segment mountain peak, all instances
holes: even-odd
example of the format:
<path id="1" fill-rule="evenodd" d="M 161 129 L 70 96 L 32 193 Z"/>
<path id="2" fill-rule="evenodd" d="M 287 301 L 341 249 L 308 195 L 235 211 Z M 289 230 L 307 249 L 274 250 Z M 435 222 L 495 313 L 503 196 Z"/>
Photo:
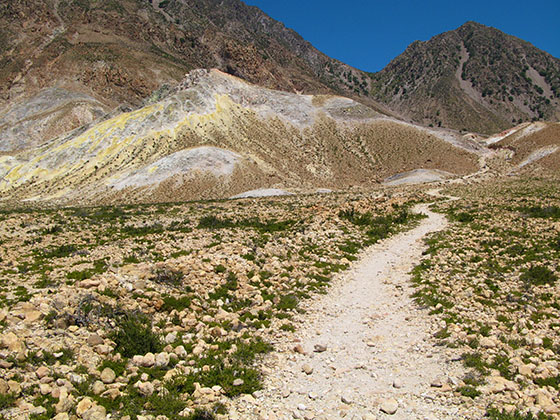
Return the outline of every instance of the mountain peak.
<path id="1" fill-rule="evenodd" d="M 480 23 L 469 21 L 456 29 L 434 37 L 428 41 L 414 43 L 402 54 L 376 75 L 374 94 L 377 99 L 412 119 L 421 123 L 484 133 L 498 132 L 522 122 L 543 119 L 557 120 L 560 116 L 560 61 L 526 42 Z"/>

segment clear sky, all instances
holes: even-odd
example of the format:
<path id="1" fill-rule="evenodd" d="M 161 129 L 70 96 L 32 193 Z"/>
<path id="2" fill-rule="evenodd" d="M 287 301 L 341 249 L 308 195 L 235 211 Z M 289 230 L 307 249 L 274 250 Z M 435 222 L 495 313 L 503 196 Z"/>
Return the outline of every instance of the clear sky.
<path id="1" fill-rule="evenodd" d="M 398 0 L 244 0 L 248 4 L 257 6 L 270 16 L 294 30 L 325 54 L 365 71 L 379 71 L 415 40 L 427 40 L 440 33 L 454 29 L 471 20 L 490 26 L 525 40 L 560 59 L 560 0 L 539 0 L 535 1 L 505 0 L 428 0 L 424 1 Z"/>

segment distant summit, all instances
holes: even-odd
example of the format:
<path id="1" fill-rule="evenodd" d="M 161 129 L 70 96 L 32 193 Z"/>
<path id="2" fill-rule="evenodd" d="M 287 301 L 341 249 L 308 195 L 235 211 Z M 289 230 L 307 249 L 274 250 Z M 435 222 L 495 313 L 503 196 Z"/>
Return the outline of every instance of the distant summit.
<path id="1" fill-rule="evenodd" d="M 404 53 L 396 58 L 383 70 L 373 75 L 372 95 L 393 109 L 422 124 L 486 133 L 493 133 L 520 123 L 539 119 L 556 120 L 560 117 L 560 60 L 524 41 L 487 26 L 471 21 L 452 31 L 438 35 L 425 42 L 416 41 L 409 46 Z"/>

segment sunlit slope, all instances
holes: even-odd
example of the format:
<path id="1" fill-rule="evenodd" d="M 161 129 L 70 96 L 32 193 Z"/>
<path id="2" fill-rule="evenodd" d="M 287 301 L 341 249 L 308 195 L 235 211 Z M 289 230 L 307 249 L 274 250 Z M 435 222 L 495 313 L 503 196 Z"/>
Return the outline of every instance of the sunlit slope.
<path id="1" fill-rule="evenodd" d="M 150 200 L 225 197 L 253 188 L 277 186 L 306 188 L 319 187 L 339 188 L 376 183 L 390 175 L 419 168 L 444 170 L 456 174 L 464 174 L 476 170 L 477 155 L 467 148 L 473 146 L 465 143 L 463 148 L 456 147 L 424 129 L 385 118 L 365 106 L 346 98 L 331 96 L 304 96 L 260 88 L 215 70 L 191 72 L 179 87 L 162 100 L 132 112 L 125 113 L 97 124 L 81 134 L 56 139 L 38 148 L 12 156 L 0 157 L 0 188 L 3 198 L 19 199 L 108 200 Z"/>
<path id="2" fill-rule="evenodd" d="M 533 170 L 542 171 L 550 173 L 557 173 L 560 168 L 560 123 L 554 123 L 534 122 L 536 123 L 523 124 L 513 129 L 507 135 L 491 145 L 490 148 L 501 149 L 508 149 L 511 154 L 511 162 L 516 170 Z"/>

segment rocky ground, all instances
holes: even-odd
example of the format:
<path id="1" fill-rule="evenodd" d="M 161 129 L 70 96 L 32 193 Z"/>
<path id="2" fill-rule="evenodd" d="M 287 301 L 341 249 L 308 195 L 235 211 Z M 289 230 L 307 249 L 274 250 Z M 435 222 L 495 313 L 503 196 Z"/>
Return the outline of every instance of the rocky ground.
<path id="1" fill-rule="evenodd" d="M 301 302 L 324 292 L 333 278 L 351 265 L 360 249 L 394 233 L 418 219 L 407 212 L 405 207 L 424 195 L 393 191 L 360 194 L 327 194 L 243 200 L 115 207 L 4 210 L 0 213 L 1 267 L 0 409 L 5 418 L 22 419 L 111 418 L 226 418 L 231 397 L 249 396 L 262 387 L 262 372 L 257 362 L 259 355 L 270 351 L 273 343 L 289 339 L 296 328 L 295 316 L 305 310 Z"/>
<path id="2" fill-rule="evenodd" d="M 2 210 L 0 216 L 1 333 L 0 338 L 0 415 L 8 419 L 123 419 L 330 418 L 488 418 L 502 420 L 559 418 L 558 276 L 560 199 L 555 180 L 514 178 L 451 186 L 441 193 L 458 197 L 453 202 L 426 194 L 419 186 L 362 193 L 305 195 L 241 200 L 106 207 Z M 435 202 L 434 209 L 449 218 L 448 226 L 440 215 L 426 211 L 430 218 L 420 220 L 406 209 L 418 202 Z"/>
<path id="3" fill-rule="evenodd" d="M 276 346 L 276 352 L 267 358 L 267 371 L 264 392 L 260 392 L 253 398 L 237 399 L 237 412 L 230 418 L 303 419 L 330 419 L 339 418 L 362 419 L 392 418 L 401 419 L 480 419 L 485 412 L 471 400 L 453 391 L 460 383 L 465 372 L 456 350 L 435 346 L 433 336 L 440 328 L 428 311 L 420 311 L 411 298 L 410 271 L 419 261 L 425 246 L 421 240 L 427 233 L 443 229 L 446 224 L 445 216 L 428 211 L 426 204 L 416 210 L 429 215 L 418 227 L 385 240 L 366 250 L 353 268 L 337 281 L 327 295 L 305 306 L 307 313 L 298 318 L 298 330 L 293 341 L 283 341 Z"/>
<path id="4" fill-rule="evenodd" d="M 560 349 L 558 316 L 560 308 L 558 284 L 560 241 L 560 197 L 554 179 L 519 179 L 450 188 L 447 192 L 462 199 L 439 204 L 437 209 L 447 214 L 452 223 L 449 229 L 428 238 L 429 248 L 424 259 L 413 271 L 413 282 L 416 286 L 414 297 L 417 303 L 429 309 L 443 326 L 435 335 L 440 345 L 456 349 L 468 371 L 462 379 L 463 384 L 456 390 L 487 410 L 491 418 L 504 419 L 559 418 L 560 402 L 558 398 Z"/>

